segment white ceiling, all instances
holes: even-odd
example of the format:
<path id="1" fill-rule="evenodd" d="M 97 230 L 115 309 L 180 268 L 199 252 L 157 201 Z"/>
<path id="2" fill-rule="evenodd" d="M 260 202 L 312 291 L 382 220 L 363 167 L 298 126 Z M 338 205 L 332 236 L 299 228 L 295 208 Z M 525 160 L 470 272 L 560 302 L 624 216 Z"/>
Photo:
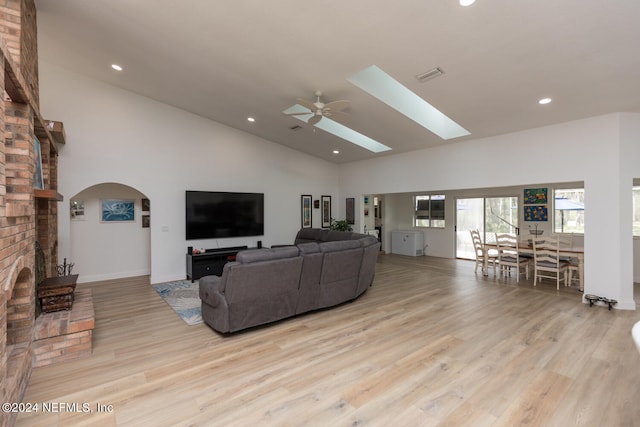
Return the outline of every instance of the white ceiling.
<path id="1" fill-rule="evenodd" d="M 40 59 L 328 160 L 341 163 L 500 134 L 613 112 L 640 112 L 640 0 L 478 0 L 469 8 L 460 7 L 457 0 L 357 0 L 302 2 L 298 0 L 180 0 L 120 0 L 98 1 L 76 0 L 37 0 L 38 38 Z M 375 64 L 472 133 L 446 142 L 348 82 L 348 76 Z M 281 113 L 299 98 L 313 99 L 315 90 L 323 90 L 325 102 L 343 99 L 351 100 L 349 127 L 393 148 L 390 152 L 374 154 Z M 414 76 L 438 66 L 446 74 L 421 84 Z M 539 106 L 538 98 L 553 97 L 551 105 Z M 115 62 L 125 69 L 116 73 L 109 66 Z M 299 131 L 289 130 L 294 125 L 303 125 Z M 255 124 L 247 121 L 248 115 L 256 118 Z"/>

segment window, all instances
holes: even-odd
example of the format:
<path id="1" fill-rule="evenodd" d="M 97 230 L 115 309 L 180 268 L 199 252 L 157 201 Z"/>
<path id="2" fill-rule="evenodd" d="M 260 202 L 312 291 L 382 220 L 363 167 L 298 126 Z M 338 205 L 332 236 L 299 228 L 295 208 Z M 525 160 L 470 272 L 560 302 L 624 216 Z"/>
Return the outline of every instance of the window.
<path id="1" fill-rule="evenodd" d="M 554 189 L 553 215 L 554 221 L 554 233 L 573 233 L 584 234 L 584 189 L 578 188 L 576 189 Z"/>
<path id="2" fill-rule="evenodd" d="M 422 195 L 420 196 L 415 196 L 415 227 L 424 227 L 445 228 L 445 195 Z"/>
<path id="3" fill-rule="evenodd" d="M 640 236 L 640 186 L 634 186 L 633 189 L 633 236 Z"/>
<path id="4" fill-rule="evenodd" d="M 487 241 L 494 239 L 495 233 L 502 234 L 500 233 L 516 234 L 518 229 L 518 197 L 513 196 L 509 197 L 491 197 L 485 198 L 485 232 Z"/>

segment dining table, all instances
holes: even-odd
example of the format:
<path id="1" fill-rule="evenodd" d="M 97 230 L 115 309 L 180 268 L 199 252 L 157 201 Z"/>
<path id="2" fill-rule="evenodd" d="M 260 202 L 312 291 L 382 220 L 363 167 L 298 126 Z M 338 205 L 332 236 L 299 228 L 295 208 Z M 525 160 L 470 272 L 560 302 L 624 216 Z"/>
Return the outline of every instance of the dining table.
<path id="1" fill-rule="evenodd" d="M 576 258 L 578 262 L 579 287 L 580 291 L 584 292 L 584 247 L 573 245 L 563 245 L 561 244 L 559 248 L 559 255 L 562 257 Z M 518 251 L 522 254 L 533 257 L 534 251 L 532 240 L 529 238 L 523 237 L 518 240 Z M 487 242 L 484 244 L 483 271 L 483 275 L 488 277 L 488 272 L 489 250 L 497 251 L 497 242 Z"/>

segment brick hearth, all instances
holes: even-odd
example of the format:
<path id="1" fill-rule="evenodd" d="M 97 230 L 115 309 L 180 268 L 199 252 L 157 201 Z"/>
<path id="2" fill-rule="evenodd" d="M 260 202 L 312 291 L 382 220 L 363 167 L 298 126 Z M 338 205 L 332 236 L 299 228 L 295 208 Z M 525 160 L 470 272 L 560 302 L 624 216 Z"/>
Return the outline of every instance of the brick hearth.
<path id="1" fill-rule="evenodd" d="M 90 355 L 92 350 L 92 332 L 95 326 L 93 300 L 90 289 L 76 290 L 74 302 L 71 310 L 61 311 L 43 314 L 36 319 L 33 348 L 33 367 L 39 367 L 62 362 L 79 359 Z"/>

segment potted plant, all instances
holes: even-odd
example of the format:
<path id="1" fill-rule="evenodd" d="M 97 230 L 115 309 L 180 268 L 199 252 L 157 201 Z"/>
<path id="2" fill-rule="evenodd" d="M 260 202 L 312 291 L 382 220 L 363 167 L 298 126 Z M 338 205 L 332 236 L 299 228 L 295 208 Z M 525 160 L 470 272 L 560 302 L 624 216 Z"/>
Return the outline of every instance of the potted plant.
<path id="1" fill-rule="evenodd" d="M 352 231 L 352 227 L 348 224 L 346 220 L 336 220 L 332 218 L 331 221 L 330 228 L 331 230 L 346 231 Z"/>

